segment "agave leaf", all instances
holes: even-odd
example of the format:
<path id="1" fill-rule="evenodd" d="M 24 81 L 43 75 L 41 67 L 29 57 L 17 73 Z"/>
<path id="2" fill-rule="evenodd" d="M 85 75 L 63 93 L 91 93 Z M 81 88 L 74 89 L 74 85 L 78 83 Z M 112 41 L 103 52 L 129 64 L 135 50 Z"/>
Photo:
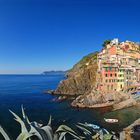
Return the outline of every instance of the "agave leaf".
<path id="1" fill-rule="evenodd" d="M 63 140 L 66 140 L 66 137 L 64 136 Z"/>
<path id="2" fill-rule="evenodd" d="M 101 130 L 99 131 L 98 131 L 100 139 L 103 140 L 103 137 L 104 135 L 102 130 Z"/>
<path id="3" fill-rule="evenodd" d="M 25 113 L 23 106 L 23 104 L 21 107 L 22 111 L 23 121 L 25 125 L 28 132 L 30 131 L 30 124 L 29 126 L 30 122 L 28 118 Z"/>
<path id="4" fill-rule="evenodd" d="M 26 120 L 29 125 L 30 123 L 29 118 L 26 116 Z"/>
<path id="5" fill-rule="evenodd" d="M 56 132 L 63 131 L 68 131 L 73 133 L 76 134 L 71 128 L 65 125 L 60 125 L 58 129 L 57 128 Z"/>
<path id="6" fill-rule="evenodd" d="M 25 120 L 26 118 L 26 116 L 24 111 L 23 104 L 21 107 L 22 111 L 22 115 Z"/>
<path id="7" fill-rule="evenodd" d="M 103 136 L 103 140 L 111 140 L 112 136 L 111 134 L 104 134 Z"/>
<path id="8" fill-rule="evenodd" d="M 51 126 L 52 118 L 52 116 L 50 116 L 49 120 L 48 125 Z"/>
<path id="9" fill-rule="evenodd" d="M 34 121 L 30 123 L 32 124 L 31 125 L 35 126 L 33 127 L 41 128 L 41 126 L 42 124 L 37 123 L 39 122 Z"/>
<path id="10" fill-rule="evenodd" d="M 78 128 L 90 135 L 92 134 L 89 130 L 84 127 L 77 125 L 76 125 Z"/>
<path id="11" fill-rule="evenodd" d="M 82 139 L 82 137 L 77 135 L 71 128 L 65 125 L 60 125 L 58 129 L 57 128 L 56 133 L 67 132 L 68 133 L 77 139 L 80 140 Z"/>
<path id="12" fill-rule="evenodd" d="M 65 136 L 67 132 L 64 132 L 60 133 L 60 135 L 59 140 L 64 140 L 65 138 Z"/>
<path id="13" fill-rule="evenodd" d="M 26 127 L 25 124 L 20 117 L 10 110 L 9 110 L 13 115 L 14 116 L 16 121 L 20 123 L 21 127 L 21 131 L 22 133 L 27 132 L 28 132 Z"/>
<path id="14" fill-rule="evenodd" d="M 77 123 L 80 125 L 86 127 L 90 127 L 86 124 L 82 123 Z"/>
<path id="15" fill-rule="evenodd" d="M 98 129 L 99 131 L 100 127 L 97 125 L 92 124 L 84 123 L 86 124 L 81 123 L 77 123 L 80 125 L 88 128 L 92 128 L 92 131 L 94 131 Z"/>
<path id="16" fill-rule="evenodd" d="M 39 140 L 43 140 L 42 136 L 40 134 L 35 128 L 35 126 L 34 128 L 31 124 L 30 126 L 31 128 L 30 133 L 32 133 L 37 136 Z"/>
<path id="17" fill-rule="evenodd" d="M 25 133 L 20 133 L 20 134 L 17 138 L 16 140 L 26 140 L 32 136 L 33 136 L 33 135 L 27 132 L 23 132 Z"/>
<path id="18" fill-rule="evenodd" d="M 58 133 L 55 133 L 53 137 L 53 140 L 59 140 L 59 136 Z"/>
<path id="19" fill-rule="evenodd" d="M 97 133 L 91 137 L 93 138 L 91 139 L 96 140 L 98 138 L 99 138 L 100 135 Z M 101 140 L 103 140 L 102 138 Z"/>
<path id="20" fill-rule="evenodd" d="M 83 123 L 77 123 L 80 125 L 87 127 L 87 125 Z"/>
<path id="21" fill-rule="evenodd" d="M 7 134 L 1 126 L 0 124 L 0 132 L 5 139 L 6 140 L 10 140 L 9 136 Z"/>
<path id="22" fill-rule="evenodd" d="M 107 133 L 105 134 L 110 134 L 104 127 L 103 130 Z"/>
<path id="23" fill-rule="evenodd" d="M 34 133 L 40 140 L 53 140 L 52 128 L 49 126 L 45 126 L 41 128 L 36 125 L 36 124 L 32 122 L 31 125 L 31 129 L 30 133 Z"/>
<path id="24" fill-rule="evenodd" d="M 70 132 L 66 132 L 75 138 L 77 139 L 75 140 L 82 140 L 83 138 L 83 137 L 76 135 Z M 64 137 L 64 139 L 65 139 L 65 138 Z"/>
<path id="25" fill-rule="evenodd" d="M 49 139 L 53 139 L 53 131 L 51 127 L 47 125 L 47 126 L 42 127 L 41 129 L 43 129 L 46 133 L 48 136 L 49 137 L 51 138 Z"/>

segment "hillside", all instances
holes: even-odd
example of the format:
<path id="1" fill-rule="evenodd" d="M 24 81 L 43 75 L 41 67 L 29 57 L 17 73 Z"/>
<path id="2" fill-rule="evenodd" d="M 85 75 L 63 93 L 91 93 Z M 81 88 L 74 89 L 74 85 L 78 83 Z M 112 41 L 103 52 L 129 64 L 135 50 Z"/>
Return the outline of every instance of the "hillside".
<path id="1" fill-rule="evenodd" d="M 74 65 L 72 69 L 68 71 L 66 75 L 67 75 L 67 79 L 60 82 L 59 86 L 58 87 L 54 92 L 56 94 L 61 94 L 72 95 L 83 94 L 88 91 L 91 90 L 92 87 L 95 86 L 96 82 L 96 74 L 98 66 L 97 65 L 97 56 L 98 52 L 93 52 L 95 53 L 91 53 L 86 56 L 83 57 L 78 63 Z"/>

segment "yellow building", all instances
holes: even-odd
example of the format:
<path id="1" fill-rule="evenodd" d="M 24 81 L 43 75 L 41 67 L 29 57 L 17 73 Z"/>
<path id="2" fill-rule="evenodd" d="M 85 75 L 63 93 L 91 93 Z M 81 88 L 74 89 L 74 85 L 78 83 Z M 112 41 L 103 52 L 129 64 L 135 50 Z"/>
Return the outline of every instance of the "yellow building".
<path id="1" fill-rule="evenodd" d="M 117 91 L 123 90 L 124 86 L 124 69 L 119 69 L 117 73 L 117 89 L 116 87 Z"/>

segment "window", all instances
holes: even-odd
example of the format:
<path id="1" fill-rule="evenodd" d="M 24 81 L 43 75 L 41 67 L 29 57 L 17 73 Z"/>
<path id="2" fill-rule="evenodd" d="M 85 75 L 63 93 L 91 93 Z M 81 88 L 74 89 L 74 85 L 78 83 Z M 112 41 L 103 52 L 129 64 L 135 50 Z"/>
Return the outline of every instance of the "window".
<path id="1" fill-rule="evenodd" d="M 111 85 L 111 90 L 113 90 L 113 85 Z"/>
<path id="2" fill-rule="evenodd" d="M 117 77 L 117 74 L 115 72 L 115 77 Z"/>
<path id="3" fill-rule="evenodd" d="M 107 85 L 107 90 L 109 90 L 109 85 Z"/>
<path id="4" fill-rule="evenodd" d="M 105 74 L 106 77 L 109 77 L 107 76 L 109 75 Z"/>
<path id="5" fill-rule="evenodd" d="M 122 74 L 120 74 L 119 77 L 122 77 Z"/>
<path id="6" fill-rule="evenodd" d="M 110 74 L 110 77 L 112 77 L 112 74 Z"/>
<path id="7" fill-rule="evenodd" d="M 107 82 L 108 82 L 107 78 L 106 81 Z"/>

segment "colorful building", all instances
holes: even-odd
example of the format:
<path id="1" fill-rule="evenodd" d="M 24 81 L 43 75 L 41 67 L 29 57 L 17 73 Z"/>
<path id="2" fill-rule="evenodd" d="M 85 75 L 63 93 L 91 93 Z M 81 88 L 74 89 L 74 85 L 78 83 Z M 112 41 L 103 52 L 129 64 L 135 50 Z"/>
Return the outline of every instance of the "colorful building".
<path id="1" fill-rule="evenodd" d="M 140 80 L 140 54 L 139 45 L 133 42 L 127 41 L 121 43 L 120 44 L 116 38 L 115 40 L 113 40 L 104 48 L 102 50 L 98 55 L 98 60 L 97 58 L 98 64 L 97 84 L 97 89 L 101 90 L 105 92 L 112 91 L 120 91 L 126 89 L 131 86 L 135 86 Z"/>

